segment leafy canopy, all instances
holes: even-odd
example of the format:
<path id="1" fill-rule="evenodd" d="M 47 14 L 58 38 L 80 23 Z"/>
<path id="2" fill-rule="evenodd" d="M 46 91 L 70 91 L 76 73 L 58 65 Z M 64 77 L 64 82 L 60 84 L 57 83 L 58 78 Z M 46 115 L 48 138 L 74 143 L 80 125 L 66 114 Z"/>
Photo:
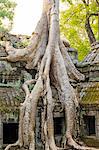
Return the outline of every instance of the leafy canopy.
<path id="1" fill-rule="evenodd" d="M 88 37 L 85 29 L 86 11 L 89 11 L 89 13 L 95 13 L 99 11 L 99 7 L 97 5 L 96 0 L 90 0 L 89 7 L 88 5 L 87 9 L 82 1 L 83 0 L 62 0 L 63 3 L 64 1 L 64 5 L 68 5 L 69 2 L 69 5 L 67 9 L 67 10 L 61 12 L 60 17 L 60 27 L 62 35 L 64 35 L 70 42 L 71 46 L 77 49 L 78 50 L 79 60 L 82 60 L 88 53 L 90 49 L 90 46 Z M 95 36 L 98 41 L 98 17 L 94 16 L 93 15 L 90 19 L 90 23 Z"/>
<path id="2" fill-rule="evenodd" d="M 0 0 L 0 31 L 6 31 L 4 30 L 8 31 L 11 27 L 13 19 L 14 13 L 14 9 L 16 5 L 16 3 L 11 0 Z M 7 24 L 8 25 L 5 25 L 5 21 Z"/>

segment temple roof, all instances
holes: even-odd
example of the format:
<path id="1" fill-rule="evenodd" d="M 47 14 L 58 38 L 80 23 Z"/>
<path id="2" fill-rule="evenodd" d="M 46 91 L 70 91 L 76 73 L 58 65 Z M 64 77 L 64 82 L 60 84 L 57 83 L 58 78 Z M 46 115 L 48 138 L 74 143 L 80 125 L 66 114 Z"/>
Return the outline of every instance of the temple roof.
<path id="1" fill-rule="evenodd" d="M 87 106 L 86 105 L 88 106 L 93 105 L 99 107 L 99 82 L 96 82 L 92 84 L 85 88 L 83 88 L 83 95 L 81 99 L 81 103 L 80 101 L 81 105 Z"/>
<path id="2" fill-rule="evenodd" d="M 9 110 L 12 109 L 18 109 L 19 106 L 22 101 L 24 101 L 24 91 L 23 93 L 22 89 L 18 89 L 10 87 L 0 87 L 0 110 L 3 111 L 9 109 Z"/>

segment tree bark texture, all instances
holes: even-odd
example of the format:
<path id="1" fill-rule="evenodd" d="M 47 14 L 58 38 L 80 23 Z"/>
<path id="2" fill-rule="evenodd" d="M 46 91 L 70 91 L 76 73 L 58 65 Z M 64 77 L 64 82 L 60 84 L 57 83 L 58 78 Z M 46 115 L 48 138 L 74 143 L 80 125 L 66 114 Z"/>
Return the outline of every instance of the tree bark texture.
<path id="1" fill-rule="evenodd" d="M 18 141 L 14 144 L 8 145 L 5 150 L 12 149 L 16 148 L 18 146 L 20 150 L 21 148 L 31 150 L 36 150 L 35 143 L 35 137 L 36 119 L 36 115 L 37 105 L 40 98 L 44 99 L 43 100 L 44 108 L 42 126 L 42 131 L 44 147 L 45 150 L 60 150 L 66 149 L 66 145 L 62 148 L 57 147 L 55 143 L 54 134 L 54 129 L 53 112 L 54 106 L 52 90 L 51 85 L 53 84 L 57 90 L 59 96 L 59 100 L 63 106 L 65 111 L 66 125 L 65 142 L 69 146 L 75 149 L 90 150 L 96 150 L 92 148 L 81 146 L 74 141 L 73 136 L 73 132 L 74 122 L 76 114 L 76 108 L 79 107 L 75 92 L 69 81 L 69 77 L 78 81 L 84 80 L 84 75 L 77 71 L 68 54 L 67 50 L 62 41 L 60 37 L 59 24 L 59 0 L 43 0 L 43 9 L 41 18 L 37 25 L 36 29 L 31 38 L 31 42 L 29 46 L 23 49 L 16 49 L 11 46 L 7 45 L 6 50 L 9 56 L 0 59 L 13 62 L 20 61 L 26 61 L 26 68 L 31 69 L 35 67 L 38 69 L 37 76 L 36 80 L 31 80 L 27 81 L 22 85 L 26 95 L 24 103 L 21 104 L 20 109 L 19 132 L 19 136 Z M 33 88 L 30 92 L 29 85 L 34 84 Z"/>

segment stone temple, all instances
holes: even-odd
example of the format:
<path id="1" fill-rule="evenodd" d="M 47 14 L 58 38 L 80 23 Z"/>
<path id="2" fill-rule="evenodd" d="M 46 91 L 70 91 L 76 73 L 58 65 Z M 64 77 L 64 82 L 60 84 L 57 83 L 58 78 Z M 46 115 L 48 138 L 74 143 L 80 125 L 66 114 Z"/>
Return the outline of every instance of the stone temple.
<path id="1" fill-rule="evenodd" d="M 80 138 L 86 145 L 91 146 L 98 147 L 99 149 L 99 57 L 98 53 L 93 59 L 94 60 L 89 60 L 85 58 L 82 62 L 79 63 L 77 57 L 77 51 L 73 48 L 72 48 L 68 45 L 67 44 L 69 55 L 70 53 L 71 58 L 78 69 L 81 72 L 85 75 L 85 81 L 84 81 L 78 83 L 74 81 L 70 81 L 76 92 L 80 105 L 79 111 L 78 109 L 77 112 L 77 117 L 75 120 L 75 131 L 74 136 Z M 30 79 L 35 77 L 36 72 L 35 68 L 34 70 L 28 70 L 24 69 L 24 64 L 18 63 L 20 62 L 14 63 L 9 63 L 4 61 L 0 61 L 0 149 L 2 149 L 7 145 L 16 142 L 18 138 L 19 112 L 20 102 L 21 104 L 24 100 L 25 94 L 21 87 L 25 80 Z M 53 86 L 53 92 L 55 104 L 54 113 L 54 120 L 55 138 L 57 146 L 62 146 L 64 143 L 64 134 L 66 129 L 65 124 L 64 110 L 58 100 L 57 92 Z M 36 117 L 36 144 L 37 150 L 42 149 L 43 149 L 42 144 L 42 134 L 41 127 L 43 108 L 42 100 L 39 101 L 38 106 Z M 19 37 L 7 34 L 2 36 L 2 41 L 0 45 L 0 57 L 6 56 L 5 48 L 4 44 L 6 39 L 12 43 L 16 43 L 22 39 L 23 37 L 19 36 Z M 94 43 L 92 47 L 92 51 L 94 52 L 99 51 L 99 45 L 98 43 Z M 88 58 L 90 54 L 86 57 Z"/>

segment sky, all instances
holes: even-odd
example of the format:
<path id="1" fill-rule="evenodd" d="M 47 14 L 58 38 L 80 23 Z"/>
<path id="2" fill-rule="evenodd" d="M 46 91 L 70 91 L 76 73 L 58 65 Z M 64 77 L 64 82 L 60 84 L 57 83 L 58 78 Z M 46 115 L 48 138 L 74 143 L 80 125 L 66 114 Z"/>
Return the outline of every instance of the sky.
<path id="1" fill-rule="evenodd" d="M 41 14 L 43 0 L 12 0 L 14 1 L 18 4 L 17 5 L 15 9 L 15 13 L 14 20 L 13 28 L 11 32 L 13 34 L 18 34 L 31 35 L 35 28 L 37 23 L 40 18 Z M 64 5 L 61 4 L 61 9 L 63 9 Z"/>
<path id="2" fill-rule="evenodd" d="M 16 34 L 26 34 L 30 35 L 34 30 L 38 20 L 39 20 L 40 16 L 41 16 L 42 4 L 42 0 L 14 0 L 17 4 L 16 9 L 15 7 L 15 12 L 14 21 L 13 28 L 11 32 L 11 33 Z"/>

